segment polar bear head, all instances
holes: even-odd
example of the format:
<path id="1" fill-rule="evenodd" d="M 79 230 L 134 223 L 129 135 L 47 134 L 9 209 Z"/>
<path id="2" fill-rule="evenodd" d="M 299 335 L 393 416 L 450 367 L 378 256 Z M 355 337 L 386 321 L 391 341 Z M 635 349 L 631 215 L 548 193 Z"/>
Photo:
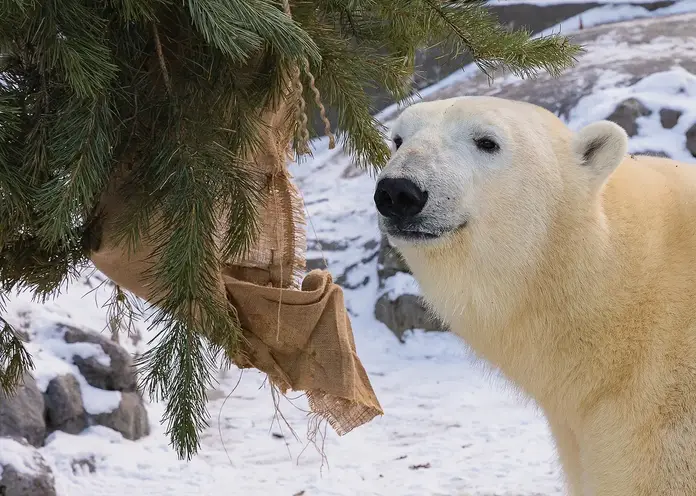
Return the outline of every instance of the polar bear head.
<path id="1" fill-rule="evenodd" d="M 575 133 L 553 114 L 535 105 L 493 97 L 458 97 L 437 101 L 417 103 L 404 110 L 392 127 L 393 156 L 378 177 L 374 198 L 379 215 L 380 228 L 402 254 L 420 282 L 436 274 L 440 284 L 447 284 L 449 277 L 473 277 L 505 279 L 512 285 L 514 278 L 523 279 L 536 270 L 552 244 L 552 238 L 577 235 L 586 223 L 601 224 L 601 192 L 604 184 L 627 153 L 627 135 L 618 125 L 607 121 L 593 123 Z"/>

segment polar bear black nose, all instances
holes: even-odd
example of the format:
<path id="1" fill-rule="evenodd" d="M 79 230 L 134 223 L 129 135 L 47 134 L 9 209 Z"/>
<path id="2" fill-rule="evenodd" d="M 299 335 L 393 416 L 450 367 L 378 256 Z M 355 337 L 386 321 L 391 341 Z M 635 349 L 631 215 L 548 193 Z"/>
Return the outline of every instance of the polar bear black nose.
<path id="1" fill-rule="evenodd" d="M 407 218 L 412 217 L 422 211 L 428 199 L 428 192 L 422 190 L 413 182 L 407 179 L 401 178 L 384 178 L 378 182 L 374 196 L 374 202 L 379 213 L 388 218 Z"/>

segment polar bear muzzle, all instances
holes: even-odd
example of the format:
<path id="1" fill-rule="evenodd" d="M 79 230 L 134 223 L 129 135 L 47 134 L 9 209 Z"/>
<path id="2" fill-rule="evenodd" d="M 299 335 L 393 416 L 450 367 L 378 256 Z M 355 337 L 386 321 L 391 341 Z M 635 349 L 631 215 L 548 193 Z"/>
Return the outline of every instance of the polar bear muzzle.
<path id="1" fill-rule="evenodd" d="M 374 203 L 381 216 L 381 225 L 389 235 L 405 239 L 418 240 L 436 239 L 440 235 L 427 228 L 419 219 L 419 215 L 425 207 L 428 201 L 428 192 L 422 189 L 413 181 L 404 177 L 392 178 L 388 177 L 382 179 L 377 183 L 374 195 Z"/>
<path id="2" fill-rule="evenodd" d="M 428 192 L 422 190 L 411 180 L 404 178 L 384 178 L 379 181 L 376 187 L 374 198 L 375 205 L 380 214 L 388 218 L 400 221 L 410 219 L 422 211 L 426 204 L 428 199 Z"/>

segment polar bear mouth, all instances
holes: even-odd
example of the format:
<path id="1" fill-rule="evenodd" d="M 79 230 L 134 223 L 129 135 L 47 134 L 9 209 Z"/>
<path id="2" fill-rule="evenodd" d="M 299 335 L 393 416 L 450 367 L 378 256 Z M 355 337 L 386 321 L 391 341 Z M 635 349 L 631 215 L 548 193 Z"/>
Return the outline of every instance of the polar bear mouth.
<path id="1" fill-rule="evenodd" d="M 391 237 L 407 241 L 427 241 L 436 240 L 465 228 L 467 225 L 467 220 L 457 226 L 449 228 L 439 229 L 435 232 L 427 230 L 408 228 L 402 228 L 392 227 L 387 229 L 387 234 Z"/>
<path id="2" fill-rule="evenodd" d="M 389 232 L 390 236 L 397 237 L 402 239 L 411 240 L 430 240 L 439 238 L 442 234 L 436 234 L 429 232 L 424 231 L 404 230 L 397 230 Z"/>

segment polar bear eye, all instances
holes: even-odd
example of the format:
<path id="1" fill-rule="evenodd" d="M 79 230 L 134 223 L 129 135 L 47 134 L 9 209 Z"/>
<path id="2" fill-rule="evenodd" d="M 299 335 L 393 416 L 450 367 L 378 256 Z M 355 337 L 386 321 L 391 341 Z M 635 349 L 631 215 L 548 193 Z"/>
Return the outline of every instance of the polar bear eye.
<path id="1" fill-rule="evenodd" d="M 393 138 L 393 142 L 397 150 L 399 149 L 403 142 L 403 139 L 399 136 L 398 135 Z"/>
<path id="2" fill-rule="evenodd" d="M 489 138 L 479 138 L 474 140 L 475 143 L 478 149 L 486 152 L 491 153 L 496 152 L 499 148 L 499 146 L 496 142 Z"/>

